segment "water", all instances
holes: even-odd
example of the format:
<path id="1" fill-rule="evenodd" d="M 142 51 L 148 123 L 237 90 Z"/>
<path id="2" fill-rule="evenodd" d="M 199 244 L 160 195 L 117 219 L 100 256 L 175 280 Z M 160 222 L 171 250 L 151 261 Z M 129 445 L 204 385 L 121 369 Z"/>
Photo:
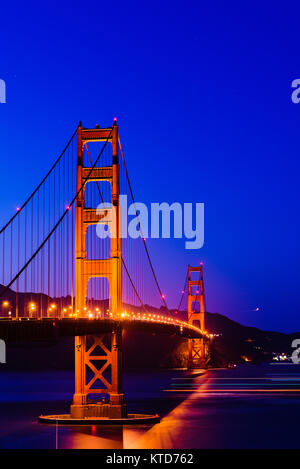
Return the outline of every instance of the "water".
<path id="1" fill-rule="evenodd" d="M 182 449 L 205 448 L 299 448 L 300 390 L 300 365 L 290 365 L 276 364 L 260 366 L 245 365 L 233 370 L 212 370 L 192 380 L 182 371 L 162 371 L 128 372 L 124 373 L 124 384 L 129 412 L 160 414 L 162 418 L 161 423 L 153 425 L 116 427 L 112 426 L 82 426 L 59 427 L 37 423 L 37 416 L 41 414 L 67 413 L 72 398 L 74 377 L 72 372 L 0 372 L 0 448 L 154 448 Z"/>

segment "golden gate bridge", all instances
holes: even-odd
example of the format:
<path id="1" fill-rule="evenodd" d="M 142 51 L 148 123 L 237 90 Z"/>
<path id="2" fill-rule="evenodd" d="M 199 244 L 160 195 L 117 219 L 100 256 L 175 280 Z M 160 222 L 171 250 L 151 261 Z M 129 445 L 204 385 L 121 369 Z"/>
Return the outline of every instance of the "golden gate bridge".
<path id="1" fill-rule="evenodd" d="M 122 386 L 122 330 L 127 329 L 172 335 L 176 334 L 188 339 L 188 368 L 206 367 L 209 355 L 209 335 L 205 330 L 205 301 L 202 263 L 195 267 L 189 265 L 177 312 L 187 298 L 187 321 L 170 311 L 158 280 L 143 233 L 137 238 L 121 237 L 120 194 L 127 194 L 134 206 L 137 219 L 138 213 L 119 135 L 117 122 L 114 118 L 113 126 L 105 128 L 84 128 L 80 122 L 64 149 L 40 183 L 0 231 L 0 253 L 1 303 L 0 338 L 9 341 L 68 336 L 75 336 L 75 391 L 69 415 L 40 416 L 40 421 L 64 423 L 142 422 L 158 420 L 158 416 L 128 414 Z M 98 238 L 95 227 L 100 226 L 114 235 Z M 153 304 L 156 296 L 163 305 L 156 313 L 148 305 Z M 198 302 L 199 312 L 194 308 Z"/>

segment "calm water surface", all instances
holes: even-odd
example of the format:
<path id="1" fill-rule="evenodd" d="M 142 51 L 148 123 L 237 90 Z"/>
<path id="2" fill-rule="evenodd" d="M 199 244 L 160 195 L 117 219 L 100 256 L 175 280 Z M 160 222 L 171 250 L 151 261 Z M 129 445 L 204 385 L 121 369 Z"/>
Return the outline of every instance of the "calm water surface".
<path id="1" fill-rule="evenodd" d="M 300 365 L 276 364 L 259 366 L 245 365 L 233 370 L 210 370 L 192 380 L 182 371 L 166 371 L 128 372 L 124 373 L 124 384 L 129 412 L 160 414 L 162 419 L 159 424 L 143 426 L 81 426 L 57 427 L 37 423 L 37 415 L 44 414 L 67 413 L 72 398 L 74 377 L 72 372 L 6 372 L 0 369 L 0 448 L 166 448 L 170 449 L 217 448 L 299 448 L 300 394 Z"/>

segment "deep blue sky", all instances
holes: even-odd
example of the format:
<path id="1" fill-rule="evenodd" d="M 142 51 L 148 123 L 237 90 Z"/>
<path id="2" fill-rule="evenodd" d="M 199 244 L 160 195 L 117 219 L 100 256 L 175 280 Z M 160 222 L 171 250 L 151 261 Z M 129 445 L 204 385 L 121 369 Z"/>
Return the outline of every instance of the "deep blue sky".
<path id="1" fill-rule="evenodd" d="M 7 2 L 1 5 L 0 56 L 0 77 L 7 83 L 7 104 L 0 104 L 1 170 L 0 215 L 1 225 L 32 190 L 62 148 L 80 119 L 85 126 L 109 125 L 116 114 L 137 201 L 149 202 L 205 202 L 205 247 L 199 251 L 185 251 L 183 241 L 148 241 L 161 285 L 170 306 L 175 307 L 185 278 L 186 266 L 204 260 L 208 310 L 219 312 L 248 325 L 284 331 L 299 330 L 300 293 L 299 282 L 299 200 L 300 106 L 291 102 L 291 81 L 300 77 L 299 44 L 299 4 L 268 2 L 181 2 L 175 1 L 115 2 Z"/>

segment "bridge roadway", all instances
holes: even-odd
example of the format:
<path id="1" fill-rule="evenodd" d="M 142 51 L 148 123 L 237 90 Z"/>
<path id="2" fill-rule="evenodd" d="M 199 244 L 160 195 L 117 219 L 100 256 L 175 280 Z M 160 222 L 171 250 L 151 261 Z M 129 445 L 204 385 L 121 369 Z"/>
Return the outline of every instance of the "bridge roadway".
<path id="1" fill-rule="evenodd" d="M 93 335 L 107 333 L 111 332 L 120 328 L 127 330 L 146 332 L 162 335 L 175 335 L 187 338 L 203 338 L 209 339 L 208 335 L 197 327 L 176 319 L 160 316 L 158 319 L 149 314 L 143 317 L 133 318 L 131 316 L 117 319 L 109 318 L 42 318 L 0 318 L 0 339 L 9 342 L 23 342 L 35 340 L 46 340 L 57 339 L 68 336 Z"/>

